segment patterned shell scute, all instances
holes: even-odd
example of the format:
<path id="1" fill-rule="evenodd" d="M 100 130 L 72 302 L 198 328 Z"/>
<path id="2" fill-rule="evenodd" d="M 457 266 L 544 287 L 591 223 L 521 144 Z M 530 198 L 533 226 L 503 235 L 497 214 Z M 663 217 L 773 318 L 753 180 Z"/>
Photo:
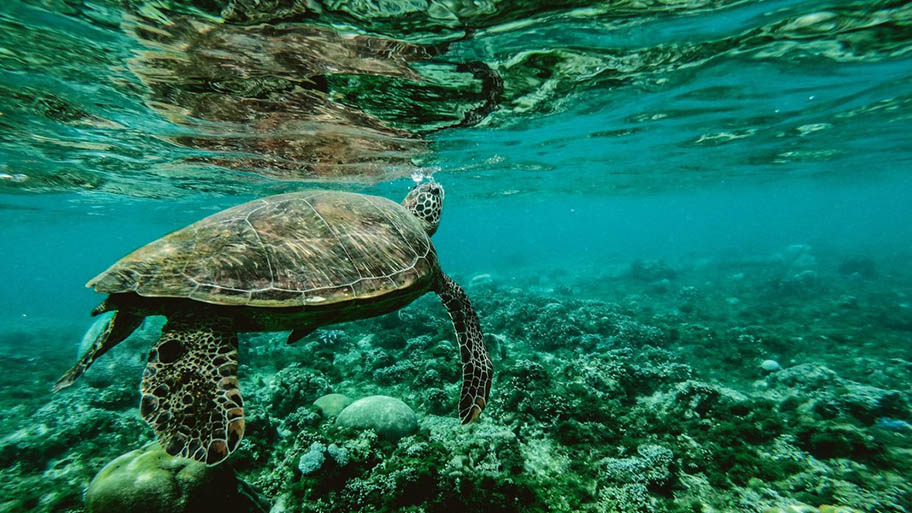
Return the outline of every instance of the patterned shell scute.
<path id="1" fill-rule="evenodd" d="M 436 267 L 436 256 L 420 221 L 401 206 L 384 198 L 334 191 L 309 191 L 268 197 L 227 209 L 155 241 L 131 253 L 87 284 L 101 293 L 135 292 L 146 297 L 184 297 L 215 304 L 275 307 L 327 304 L 359 298 L 368 298 L 428 281 Z"/>

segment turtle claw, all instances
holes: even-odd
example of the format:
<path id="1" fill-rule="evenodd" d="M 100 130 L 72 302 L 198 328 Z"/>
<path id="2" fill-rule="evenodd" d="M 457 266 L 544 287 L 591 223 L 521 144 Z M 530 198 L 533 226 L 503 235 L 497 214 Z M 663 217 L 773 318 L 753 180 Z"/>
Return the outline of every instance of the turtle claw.
<path id="1" fill-rule="evenodd" d="M 78 378 L 82 373 L 84 369 L 80 369 L 78 365 L 70 369 L 60 378 L 56 381 L 52 388 L 52 392 L 58 392 L 73 385 Z"/>

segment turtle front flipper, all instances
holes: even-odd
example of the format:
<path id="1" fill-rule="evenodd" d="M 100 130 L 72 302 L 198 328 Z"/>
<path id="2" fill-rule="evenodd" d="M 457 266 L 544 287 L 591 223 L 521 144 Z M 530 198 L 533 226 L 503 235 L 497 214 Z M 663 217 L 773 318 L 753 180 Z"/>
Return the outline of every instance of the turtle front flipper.
<path id="1" fill-rule="evenodd" d="M 458 414 L 463 425 L 475 421 L 487 404 L 493 375 L 493 366 L 483 341 L 483 335 L 478 318 L 467 296 L 461 287 L 446 275 L 441 274 L 435 289 L 448 312 L 453 323 L 459 347 L 462 364 L 463 375 Z"/>
<path id="2" fill-rule="evenodd" d="M 244 433 L 243 403 L 237 380 L 237 336 L 230 319 L 195 316 L 169 317 L 161 337 L 150 353 L 141 386 L 141 416 L 153 427 L 161 445 L 169 454 L 193 459 L 213 466 L 226 459 L 237 447 Z"/>
<path id="3" fill-rule="evenodd" d="M 117 311 L 107 323 L 104 329 L 95 340 L 92 345 L 83 355 L 74 366 L 67 371 L 54 385 L 52 389 L 55 392 L 72 385 L 91 365 L 95 360 L 128 337 L 142 322 L 145 317 L 125 311 Z"/>
<path id="4" fill-rule="evenodd" d="M 292 344 L 305 337 L 313 332 L 317 329 L 317 326 L 310 326 L 302 328 L 294 328 L 287 339 L 286 344 Z"/>

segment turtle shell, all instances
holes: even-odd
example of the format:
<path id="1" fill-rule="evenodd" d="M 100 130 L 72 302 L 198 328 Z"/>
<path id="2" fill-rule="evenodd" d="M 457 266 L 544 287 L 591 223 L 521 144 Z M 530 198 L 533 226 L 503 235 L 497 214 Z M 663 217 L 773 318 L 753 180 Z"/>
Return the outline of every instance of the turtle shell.
<path id="1" fill-rule="evenodd" d="M 133 292 L 142 296 L 186 298 L 221 305 L 243 305 L 259 307 L 286 307 L 328 304 L 373 297 L 411 287 L 428 286 L 438 266 L 435 251 L 420 221 L 403 207 L 385 198 L 335 191 L 305 191 L 263 198 L 227 209 L 165 236 L 127 255 L 86 284 L 98 292 L 111 294 Z"/>

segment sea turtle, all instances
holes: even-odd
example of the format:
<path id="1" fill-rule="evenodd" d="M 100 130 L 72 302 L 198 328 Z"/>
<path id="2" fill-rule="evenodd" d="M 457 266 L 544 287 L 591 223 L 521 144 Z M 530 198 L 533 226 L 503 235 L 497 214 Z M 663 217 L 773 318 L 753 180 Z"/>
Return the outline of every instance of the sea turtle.
<path id="1" fill-rule="evenodd" d="M 243 403 L 237 379 L 237 332 L 292 330 L 287 342 L 292 343 L 321 326 L 379 315 L 402 308 L 429 291 L 436 291 L 450 315 L 459 345 L 463 374 L 458 414 L 463 425 L 475 420 L 487 404 L 493 368 L 483 342 L 479 321 L 463 289 L 441 271 L 430 237 L 438 227 L 445 190 L 433 180 L 414 187 L 400 205 L 384 198 L 346 192 L 313 190 L 272 196 L 235 206 L 167 235 L 131 253 L 88 282 L 87 286 L 109 295 L 92 313 L 116 311 L 104 330 L 77 363 L 54 384 L 55 392 L 72 384 L 99 356 L 125 339 L 149 315 L 164 315 L 167 319 L 160 338 L 149 354 L 141 385 L 140 415 L 152 425 L 165 451 L 213 465 L 225 460 L 236 448 L 244 433 Z"/>

